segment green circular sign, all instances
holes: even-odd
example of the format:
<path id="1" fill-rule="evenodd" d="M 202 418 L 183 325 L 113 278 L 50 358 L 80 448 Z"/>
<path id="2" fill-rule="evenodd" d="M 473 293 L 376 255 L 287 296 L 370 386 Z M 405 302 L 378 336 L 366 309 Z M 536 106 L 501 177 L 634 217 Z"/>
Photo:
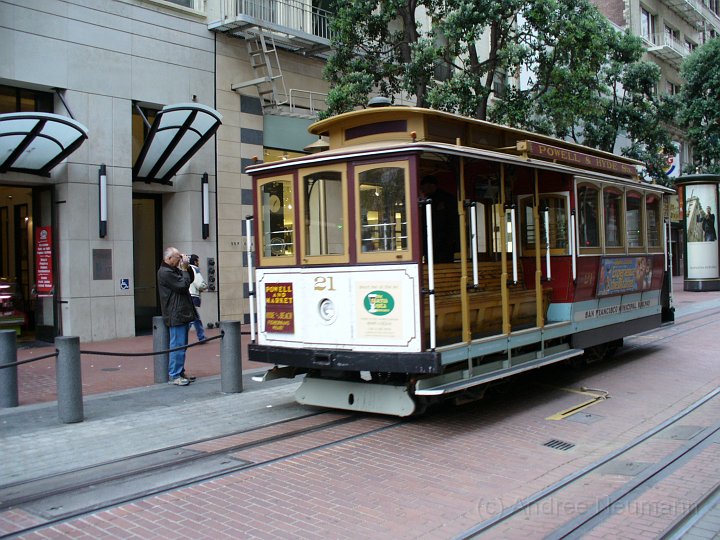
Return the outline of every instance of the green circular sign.
<path id="1" fill-rule="evenodd" d="M 375 290 L 367 294 L 364 299 L 364 306 L 367 312 L 377 316 L 383 316 L 389 314 L 394 308 L 394 300 L 391 294 L 387 292 L 379 290 Z"/>

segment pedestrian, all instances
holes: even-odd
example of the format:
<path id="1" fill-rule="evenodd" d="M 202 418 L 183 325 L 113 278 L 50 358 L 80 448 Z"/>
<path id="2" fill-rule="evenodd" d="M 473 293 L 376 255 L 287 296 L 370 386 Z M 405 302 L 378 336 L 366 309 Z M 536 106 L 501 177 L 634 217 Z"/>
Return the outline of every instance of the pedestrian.
<path id="1" fill-rule="evenodd" d="M 193 280 L 189 289 L 193 304 L 195 306 L 198 316 L 191 324 L 195 329 L 198 341 L 203 342 L 206 340 L 203 324 L 200 318 L 199 311 L 201 304 L 201 293 L 205 291 L 208 287 L 206 282 L 199 269 L 199 257 L 195 254 L 191 254 L 189 258 L 189 271 Z"/>
<path id="2" fill-rule="evenodd" d="M 167 247 L 163 253 L 163 260 L 157 273 L 158 288 L 163 319 L 169 330 L 170 339 L 169 344 L 170 349 L 185 347 L 188 343 L 189 326 L 198 316 L 190 295 L 189 289 L 192 282 L 192 278 L 189 272 L 189 256 L 182 254 L 176 247 Z M 168 371 L 171 385 L 186 386 L 196 378 L 185 372 L 185 364 L 186 348 L 169 352 L 169 362 Z"/>

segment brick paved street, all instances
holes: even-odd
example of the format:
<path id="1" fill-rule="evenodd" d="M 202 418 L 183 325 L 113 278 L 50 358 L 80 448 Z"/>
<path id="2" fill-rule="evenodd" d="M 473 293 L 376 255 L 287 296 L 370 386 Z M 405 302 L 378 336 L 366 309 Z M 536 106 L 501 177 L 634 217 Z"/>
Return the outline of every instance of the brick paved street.
<path id="1" fill-rule="evenodd" d="M 447 407 L 420 418 L 318 450 L 302 451 L 322 442 L 323 432 L 290 441 L 285 447 L 261 447 L 236 452 L 233 457 L 256 462 L 274 458 L 268 464 L 108 509 L 24 536 L 29 538 L 451 538 L 629 442 L 720 386 L 720 364 L 715 354 L 720 316 L 704 317 L 706 310 L 720 308 L 720 293 L 679 293 L 677 301 L 679 320 L 664 340 L 659 330 L 627 340 L 627 348 L 615 359 L 578 370 L 551 368 L 524 378 L 503 394 L 460 407 Z M 3 457 L 0 484 L 7 484 L 152 450 L 249 429 L 305 415 L 310 411 L 294 403 L 292 395 L 298 382 L 253 383 L 247 375 L 243 394 L 221 394 L 218 369 L 187 388 L 152 384 L 152 362 L 142 368 L 124 361 L 117 372 L 83 368 L 83 386 L 97 390 L 132 365 L 139 372 L 150 371 L 150 379 L 123 391 L 116 377 L 109 393 L 90 394 L 85 401 L 85 420 L 79 424 L 60 425 L 55 403 L 25 396 L 30 404 L 0 411 L 0 453 Z M 661 501 L 681 510 L 717 479 L 718 445 L 715 441 L 694 459 L 592 532 L 591 538 L 656 538 L 660 527 L 672 523 L 673 515 L 649 521 L 634 511 L 638 508 L 658 508 Z M 611 397 L 584 410 L 585 419 L 547 420 L 551 416 L 588 398 L 577 393 L 580 386 L 607 390 Z M 552 513 L 514 522 L 496 538 L 539 538 L 538 524 L 554 517 Z M 0 512 L 0 533 L 11 531 L 20 524 L 38 519 L 25 509 Z M 212 366 L 212 343 L 192 349 L 190 365 L 196 371 Z M 647 462 L 675 449 L 679 442 L 661 439 L 644 454 L 632 458 Z M 575 445 L 563 452 L 543 445 L 552 438 Z M 232 443 L 224 440 L 192 447 L 197 451 Z M 393 418 L 369 417 L 375 425 L 392 423 Z M 620 477 L 603 476 L 609 491 Z M 720 418 L 718 403 L 705 414 Z M 200 349 L 207 364 L 194 366 Z M 717 516 L 711 512 L 701 530 Z"/>

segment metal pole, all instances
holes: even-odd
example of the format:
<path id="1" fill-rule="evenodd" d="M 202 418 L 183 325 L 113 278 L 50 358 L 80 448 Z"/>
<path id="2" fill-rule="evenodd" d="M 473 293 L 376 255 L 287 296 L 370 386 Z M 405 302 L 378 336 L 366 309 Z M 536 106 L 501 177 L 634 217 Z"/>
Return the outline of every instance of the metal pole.
<path id="1" fill-rule="evenodd" d="M 169 329 L 165 324 L 162 316 L 156 316 L 152 318 L 153 330 L 153 351 L 156 352 L 167 350 L 169 349 Z M 157 354 L 153 356 L 154 364 L 154 383 L 166 383 L 169 379 L 169 353 Z"/>
<path id="2" fill-rule="evenodd" d="M 224 393 L 238 393 L 243 391 L 242 369 L 241 333 L 239 321 L 220 321 L 220 328 L 223 335 L 220 352 L 221 362 L 221 391 Z"/>
<path id="3" fill-rule="evenodd" d="M 58 354 L 56 361 L 56 376 L 58 407 L 59 420 L 64 423 L 74 423 L 83 421 L 83 408 L 82 383 L 80 357 L 80 342 L 77 336 L 55 337 L 55 344 Z"/>
<path id="4" fill-rule="evenodd" d="M 18 398 L 18 385 L 17 366 L 0 368 L 0 408 L 17 407 L 19 403 Z M 13 363 L 17 361 L 16 330 L 0 330 L 0 365 Z"/>

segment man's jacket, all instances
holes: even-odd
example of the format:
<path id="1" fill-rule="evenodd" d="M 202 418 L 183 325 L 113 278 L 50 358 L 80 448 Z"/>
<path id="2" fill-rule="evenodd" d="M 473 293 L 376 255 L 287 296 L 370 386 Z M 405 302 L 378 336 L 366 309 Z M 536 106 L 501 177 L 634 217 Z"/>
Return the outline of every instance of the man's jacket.
<path id="1" fill-rule="evenodd" d="M 189 273 L 168 265 L 164 261 L 158 270 L 157 277 L 162 315 L 166 326 L 176 326 L 192 322 L 198 317 L 188 289 L 193 280 Z"/>

